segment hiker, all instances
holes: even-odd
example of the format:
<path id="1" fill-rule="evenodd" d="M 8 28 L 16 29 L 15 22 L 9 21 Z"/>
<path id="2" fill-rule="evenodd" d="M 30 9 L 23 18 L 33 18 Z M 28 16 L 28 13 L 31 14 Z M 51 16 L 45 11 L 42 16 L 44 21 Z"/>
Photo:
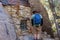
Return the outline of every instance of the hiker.
<path id="1" fill-rule="evenodd" d="M 31 23 L 33 27 L 34 31 L 34 34 L 35 40 L 40 40 L 41 38 L 41 30 L 43 23 L 43 19 L 41 14 L 37 11 L 33 11 L 33 14 L 31 18 Z M 39 38 L 39 36 L 40 36 L 40 37 Z"/>

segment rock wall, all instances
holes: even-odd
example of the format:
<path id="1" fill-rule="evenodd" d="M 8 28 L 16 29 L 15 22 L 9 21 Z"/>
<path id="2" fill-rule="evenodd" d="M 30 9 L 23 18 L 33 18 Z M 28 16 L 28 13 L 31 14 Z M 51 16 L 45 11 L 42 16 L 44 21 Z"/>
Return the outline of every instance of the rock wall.
<path id="1" fill-rule="evenodd" d="M 9 13 L 12 18 L 12 19 L 14 22 L 14 23 L 16 30 L 17 36 L 20 36 L 21 35 L 20 22 L 22 18 L 22 17 L 27 18 L 31 18 L 31 8 L 30 7 L 26 7 L 21 5 L 18 7 L 20 7 L 19 11 L 19 15 L 16 14 L 17 9 L 16 11 L 17 8 L 14 6 L 5 6 L 5 7 Z M 29 20 L 27 25 L 30 26 L 30 22 Z"/>
<path id="2" fill-rule="evenodd" d="M 11 17 L 6 10 L 6 9 L 3 8 L 2 3 L 0 3 L 0 40 L 16 40 L 16 35 L 13 22 L 11 18 Z"/>

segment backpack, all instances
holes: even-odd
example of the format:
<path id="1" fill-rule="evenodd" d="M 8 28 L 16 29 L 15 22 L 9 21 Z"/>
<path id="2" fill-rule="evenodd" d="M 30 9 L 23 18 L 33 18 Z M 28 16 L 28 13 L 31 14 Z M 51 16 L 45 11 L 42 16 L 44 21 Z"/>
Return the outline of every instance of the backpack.
<path id="1" fill-rule="evenodd" d="M 33 18 L 33 23 L 36 24 L 41 24 L 41 18 L 40 14 L 35 14 L 35 16 Z"/>

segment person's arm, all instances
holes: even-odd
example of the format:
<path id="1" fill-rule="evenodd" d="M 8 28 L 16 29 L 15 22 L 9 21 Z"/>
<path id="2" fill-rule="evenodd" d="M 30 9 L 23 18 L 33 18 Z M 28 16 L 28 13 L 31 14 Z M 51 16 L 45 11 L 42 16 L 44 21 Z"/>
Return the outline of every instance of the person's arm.
<path id="1" fill-rule="evenodd" d="M 31 23 L 33 27 L 33 19 L 31 19 Z"/>
<path id="2" fill-rule="evenodd" d="M 43 24 L 43 17 L 41 20 L 41 27 Z"/>
<path id="3" fill-rule="evenodd" d="M 40 15 L 41 17 L 41 27 L 43 24 L 43 19 L 42 15 Z"/>
<path id="4" fill-rule="evenodd" d="M 32 14 L 31 21 L 32 27 L 33 25 L 33 20 L 34 14 L 33 16 Z"/>

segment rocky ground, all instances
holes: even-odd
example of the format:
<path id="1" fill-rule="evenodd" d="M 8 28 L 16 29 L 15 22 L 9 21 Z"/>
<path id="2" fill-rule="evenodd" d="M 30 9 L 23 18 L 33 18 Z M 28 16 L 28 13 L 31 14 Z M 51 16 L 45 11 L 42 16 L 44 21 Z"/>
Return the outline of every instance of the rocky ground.
<path id="1" fill-rule="evenodd" d="M 33 36 L 34 37 L 32 34 L 24 33 L 24 35 L 20 36 L 19 39 L 22 40 L 33 40 Z M 56 37 L 55 39 L 51 38 L 50 39 L 50 35 L 42 34 L 43 40 L 60 40 Z"/>

